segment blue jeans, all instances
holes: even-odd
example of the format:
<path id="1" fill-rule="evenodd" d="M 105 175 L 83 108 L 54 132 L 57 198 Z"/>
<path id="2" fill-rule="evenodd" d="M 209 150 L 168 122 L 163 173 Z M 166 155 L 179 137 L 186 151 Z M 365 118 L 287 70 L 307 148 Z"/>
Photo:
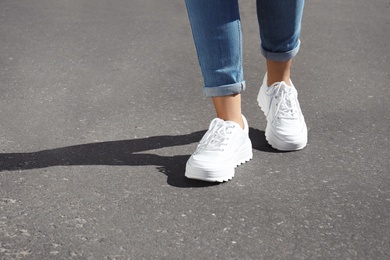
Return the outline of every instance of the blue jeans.
<path id="1" fill-rule="evenodd" d="M 237 94 L 245 89 L 245 82 L 243 78 L 242 57 L 242 36 L 238 0 L 185 0 L 200 65 L 204 81 L 204 92 L 206 96 L 223 96 Z M 299 39 L 304 0 L 257 0 L 257 13 L 260 30 L 261 46 L 261 52 L 265 58 L 274 61 L 287 61 L 296 55 L 299 49 L 300 43 Z"/>

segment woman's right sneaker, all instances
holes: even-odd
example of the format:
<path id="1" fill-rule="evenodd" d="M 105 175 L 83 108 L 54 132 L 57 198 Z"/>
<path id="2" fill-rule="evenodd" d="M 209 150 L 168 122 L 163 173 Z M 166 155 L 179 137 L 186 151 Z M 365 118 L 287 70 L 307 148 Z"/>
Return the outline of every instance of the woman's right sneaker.
<path id="1" fill-rule="evenodd" d="M 283 151 L 288 151 L 299 150 L 305 147 L 307 143 L 307 127 L 298 100 L 298 93 L 294 86 L 288 86 L 284 81 L 275 83 L 268 87 L 267 84 L 267 73 L 264 78 L 262 86 L 260 88 L 257 100 L 259 105 L 266 116 L 267 124 L 265 135 L 268 142 L 273 148 Z"/>
<path id="2" fill-rule="evenodd" d="M 208 130 L 201 140 L 196 150 L 191 156 L 187 162 L 185 175 L 187 178 L 213 182 L 222 182 L 227 181 L 233 178 L 235 173 L 235 167 L 243 163 L 252 159 L 252 145 L 249 136 L 249 130 L 248 123 L 243 115 L 244 129 L 241 128 L 239 124 L 231 121 L 225 121 L 216 117 L 211 123 Z"/>

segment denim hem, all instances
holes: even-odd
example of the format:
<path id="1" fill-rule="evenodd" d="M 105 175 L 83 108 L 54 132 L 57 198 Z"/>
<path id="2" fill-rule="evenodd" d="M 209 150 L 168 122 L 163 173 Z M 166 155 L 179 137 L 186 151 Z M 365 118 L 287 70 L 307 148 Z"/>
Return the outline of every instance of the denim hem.
<path id="1" fill-rule="evenodd" d="M 226 96 L 231 95 L 238 94 L 245 90 L 246 86 L 245 81 L 242 81 L 242 82 L 226 85 L 219 86 L 215 87 L 204 87 L 204 95 L 208 97 L 213 97 Z"/>
<path id="2" fill-rule="evenodd" d="M 261 47 L 261 52 L 264 57 L 269 60 L 279 62 L 284 62 L 289 60 L 293 58 L 298 52 L 300 48 L 300 42 L 298 39 L 298 45 L 293 49 L 287 52 L 279 53 L 270 52 Z"/>

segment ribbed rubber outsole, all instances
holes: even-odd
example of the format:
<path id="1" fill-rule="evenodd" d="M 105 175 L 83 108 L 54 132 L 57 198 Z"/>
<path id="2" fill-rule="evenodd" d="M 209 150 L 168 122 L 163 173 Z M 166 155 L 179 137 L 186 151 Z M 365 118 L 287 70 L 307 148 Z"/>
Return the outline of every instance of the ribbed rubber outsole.
<path id="1" fill-rule="evenodd" d="M 253 154 L 251 152 L 251 155 L 249 157 L 242 159 L 235 163 L 235 165 L 233 168 L 233 173 L 228 175 L 223 176 L 214 178 L 210 178 L 203 176 L 206 174 L 192 174 L 189 172 L 196 172 L 195 168 L 190 167 L 192 166 L 187 165 L 186 168 L 187 169 L 185 175 L 187 178 L 210 182 L 217 182 L 221 183 L 226 182 L 234 178 L 235 174 L 235 173 L 234 169 L 243 164 L 249 161 L 253 158 Z"/>
<path id="2" fill-rule="evenodd" d="M 186 168 L 185 176 L 190 179 L 192 179 L 210 182 L 226 182 L 234 178 L 235 173 L 234 169 L 243 164 L 249 161 L 253 158 L 252 148 L 252 144 L 250 147 L 249 155 L 248 155 L 243 158 L 239 160 L 234 164 L 233 169 L 229 167 L 225 168 L 225 169 L 213 172 L 209 172 L 193 167 L 187 163 Z M 229 172 L 227 171 L 231 171 L 231 173 L 222 176 L 214 177 L 209 177 L 206 175 L 216 175 L 221 172 Z"/>
<path id="3" fill-rule="evenodd" d="M 265 136 L 268 143 L 271 147 L 277 150 L 282 151 L 296 151 L 301 150 L 306 146 L 306 142 L 303 143 L 305 144 L 298 146 L 297 146 L 293 144 L 290 147 L 286 148 L 288 147 L 284 146 L 285 147 L 279 146 L 270 139 L 266 130 Z"/>

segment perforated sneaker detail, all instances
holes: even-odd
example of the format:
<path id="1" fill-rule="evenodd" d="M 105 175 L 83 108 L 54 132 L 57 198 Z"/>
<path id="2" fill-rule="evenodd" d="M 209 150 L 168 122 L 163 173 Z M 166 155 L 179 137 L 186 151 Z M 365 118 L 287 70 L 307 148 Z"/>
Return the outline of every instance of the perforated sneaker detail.
<path id="1" fill-rule="evenodd" d="M 223 151 L 225 145 L 226 147 L 229 140 L 229 136 L 233 133 L 231 129 L 236 127 L 235 125 L 229 122 L 226 122 L 216 117 L 211 123 L 209 129 L 204 136 L 200 142 L 195 152 L 197 154 L 205 150 L 212 151 Z"/>
<path id="2" fill-rule="evenodd" d="M 299 120 L 299 109 L 296 101 L 295 100 L 295 94 L 294 89 L 288 86 L 283 82 L 278 82 L 270 86 L 266 92 L 267 95 L 273 98 L 271 102 L 275 103 L 276 108 L 274 118 L 271 120 L 279 119 Z"/>

